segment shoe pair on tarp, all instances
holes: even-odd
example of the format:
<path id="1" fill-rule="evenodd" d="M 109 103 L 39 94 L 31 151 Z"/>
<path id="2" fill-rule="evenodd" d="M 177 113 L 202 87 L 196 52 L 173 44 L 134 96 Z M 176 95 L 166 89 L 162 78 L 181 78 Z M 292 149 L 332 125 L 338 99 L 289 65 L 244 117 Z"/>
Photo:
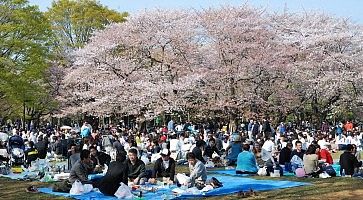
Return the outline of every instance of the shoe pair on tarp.
<path id="1" fill-rule="evenodd" d="M 217 178 L 213 177 L 212 177 L 211 181 L 211 185 L 215 188 L 223 187 L 223 185 Z"/>

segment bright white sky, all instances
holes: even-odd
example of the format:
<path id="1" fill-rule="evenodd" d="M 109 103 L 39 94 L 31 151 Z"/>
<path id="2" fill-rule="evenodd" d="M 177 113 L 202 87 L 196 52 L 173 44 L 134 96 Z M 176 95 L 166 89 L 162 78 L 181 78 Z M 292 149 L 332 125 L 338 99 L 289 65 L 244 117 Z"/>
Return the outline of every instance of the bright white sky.
<path id="1" fill-rule="evenodd" d="M 363 24 L 363 4 L 363 0 L 248 0 L 177 0 L 99 0 L 102 4 L 119 11 L 126 11 L 131 14 L 141 10 L 157 8 L 182 8 L 186 9 L 193 8 L 197 9 L 211 7 L 217 7 L 223 5 L 240 5 L 246 2 L 252 6 L 265 8 L 269 11 L 282 11 L 286 8 L 292 12 L 301 12 L 313 10 L 331 14 L 340 17 L 349 18 L 354 22 Z M 52 0 L 28 0 L 32 4 L 38 5 L 43 12 L 51 5 Z"/>

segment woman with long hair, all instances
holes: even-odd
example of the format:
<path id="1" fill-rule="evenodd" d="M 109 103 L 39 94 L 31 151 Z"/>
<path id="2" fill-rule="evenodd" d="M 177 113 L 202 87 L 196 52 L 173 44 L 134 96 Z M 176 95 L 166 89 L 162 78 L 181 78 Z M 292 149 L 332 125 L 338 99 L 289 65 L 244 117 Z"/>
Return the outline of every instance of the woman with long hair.
<path id="1" fill-rule="evenodd" d="M 308 148 L 303 157 L 304 168 L 305 172 L 306 175 L 310 175 L 314 177 L 319 177 L 319 174 L 323 171 L 319 168 L 318 163 L 319 165 L 318 157 L 317 153 L 318 153 L 317 145 L 313 144 L 310 144 Z"/>

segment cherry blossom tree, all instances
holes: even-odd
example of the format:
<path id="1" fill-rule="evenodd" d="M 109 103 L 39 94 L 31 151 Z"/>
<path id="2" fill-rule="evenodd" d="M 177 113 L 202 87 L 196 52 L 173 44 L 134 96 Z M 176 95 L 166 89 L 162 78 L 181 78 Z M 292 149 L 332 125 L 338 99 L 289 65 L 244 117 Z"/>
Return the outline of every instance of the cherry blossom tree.
<path id="1" fill-rule="evenodd" d="M 280 42 L 286 45 L 286 55 L 293 59 L 286 69 L 286 76 L 287 86 L 285 90 L 281 90 L 287 95 L 281 95 L 289 98 L 280 101 L 293 112 L 302 112 L 307 111 L 321 120 L 325 118 L 329 112 L 355 100 L 362 95 L 358 85 L 361 81 L 362 60 L 362 27 L 352 24 L 349 20 L 332 17 L 317 13 L 310 13 L 303 15 L 295 15 L 284 13 L 285 14 L 271 16 L 271 23 L 279 38 Z"/>
<path id="2" fill-rule="evenodd" d="M 274 113 L 277 117 L 293 113 L 309 113 L 321 119 L 334 110 L 351 104 L 358 105 L 362 98 L 361 84 L 362 70 L 362 28 L 346 20 L 315 13 L 300 15 L 287 13 L 277 14 L 270 14 L 260 9 L 255 9 L 245 5 L 240 7 L 226 7 L 199 11 L 191 10 L 158 10 L 148 11 L 131 16 L 125 23 L 109 25 L 106 29 L 95 33 L 88 44 L 74 55 L 74 64 L 66 71 L 62 87 L 60 99 L 64 106 L 64 113 L 86 112 L 92 114 L 145 114 L 150 111 L 156 114 L 166 111 L 193 111 L 200 114 L 217 113 L 234 117 L 252 112 L 265 114 Z"/>

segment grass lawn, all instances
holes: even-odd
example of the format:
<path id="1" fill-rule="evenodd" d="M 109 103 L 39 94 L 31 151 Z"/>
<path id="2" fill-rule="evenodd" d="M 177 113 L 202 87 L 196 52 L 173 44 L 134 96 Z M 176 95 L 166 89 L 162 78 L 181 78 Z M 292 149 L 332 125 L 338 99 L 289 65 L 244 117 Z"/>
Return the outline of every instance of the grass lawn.
<path id="1" fill-rule="evenodd" d="M 296 181 L 302 181 L 311 183 L 313 185 L 271 191 L 261 192 L 257 192 L 258 196 L 250 197 L 245 199 L 308 199 L 306 200 L 315 199 L 322 199 L 326 200 L 331 199 L 361 199 L 363 194 L 363 179 L 347 178 L 336 177 L 338 178 L 319 179 L 309 178 L 281 177 L 280 178 L 260 177 L 256 176 L 252 178 L 259 179 L 285 180 Z M 51 184 L 35 182 L 17 181 L 4 178 L 0 178 L 0 199 L 24 199 L 29 200 L 68 199 L 65 198 L 42 194 L 30 194 L 25 192 L 25 188 L 31 185 L 35 185 L 38 187 L 49 187 Z M 218 200 L 225 199 L 223 200 L 241 199 L 236 194 L 232 194 L 221 197 L 210 197 L 205 199 L 212 200 Z M 177 172 L 187 172 L 188 168 L 185 166 L 177 166 Z M 339 158 L 339 152 L 332 156 L 335 159 Z"/>

